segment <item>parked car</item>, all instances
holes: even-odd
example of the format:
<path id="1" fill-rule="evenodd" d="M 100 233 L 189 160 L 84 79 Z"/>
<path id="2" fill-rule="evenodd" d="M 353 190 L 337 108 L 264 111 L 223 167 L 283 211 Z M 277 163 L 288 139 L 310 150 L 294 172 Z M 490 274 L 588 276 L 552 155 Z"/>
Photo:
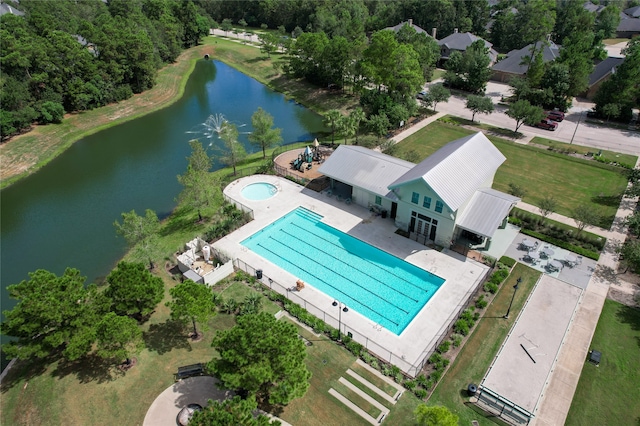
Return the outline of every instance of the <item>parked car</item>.
<path id="1" fill-rule="evenodd" d="M 554 110 L 553 111 L 549 111 L 547 114 L 547 118 L 554 121 L 559 122 L 563 121 L 565 117 L 565 115 L 562 111 Z"/>
<path id="2" fill-rule="evenodd" d="M 427 95 L 427 93 L 426 91 L 422 91 L 418 93 L 416 97 L 418 98 L 416 99 L 420 99 L 422 100 L 426 99 Z"/>
<path id="3" fill-rule="evenodd" d="M 588 118 L 598 118 L 599 116 L 597 112 L 598 111 L 593 110 L 589 110 L 586 115 L 587 115 Z"/>
<path id="4" fill-rule="evenodd" d="M 557 129 L 558 125 L 559 124 L 549 119 L 544 119 L 534 125 L 537 127 L 548 130 L 553 131 Z"/>

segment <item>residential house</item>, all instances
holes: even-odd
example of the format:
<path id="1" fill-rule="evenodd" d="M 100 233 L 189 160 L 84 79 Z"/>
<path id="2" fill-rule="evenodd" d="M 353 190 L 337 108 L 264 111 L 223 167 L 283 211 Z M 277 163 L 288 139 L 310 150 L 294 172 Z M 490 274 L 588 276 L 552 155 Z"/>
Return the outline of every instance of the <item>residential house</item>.
<path id="1" fill-rule="evenodd" d="M 454 33 L 436 42 L 440 45 L 441 61 L 446 61 L 454 51 L 464 53 L 469 46 L 478 40 L 482 40 L 487 48 L 489 49 L 489 55 L 491 59 L 491 66 L 496 62 L 498 56 L 498 52 L 494 50 L 491 43 L 481 38 L 476 36 L 469 32 L 459 33 L 457 29 L 455 29 Z"/>
<path id="2" fill-rule="evenodd" d="M 593 72 L 590 74 L 589 79 L 588 88 L 584 93 L 580 94 L 581 97 L 585 97 L 588 99 L 593 99 L 593 97 L 603 82 L 607 80 L 611 75 L 615 73 L 616 69 L 624 60 L 624 58 L 613 57 L 609 57 L 595 65 Z"/>
<path id="3" fill-rule="evenodd" d="M 384 30 L 390 30 L 396 32 L 398 32 L 403 26 L 408 25 L 412 28 L 418 33 L 425 33 L 428 37 L 430 34 L 419 26 L 413 24 L 413 20 L 412 19 L 408 19 L 408 20 L 391 27 L 384 28 Z M 434 27 L 433 32 L 431 36 L 435 38 L 435 33 L 436 29 Z"/>
<path id="4" fill-rule="evenodd" d="M 624 13 L 628 16 L 632 18 L 640 18 L 640 6 L 636 6 L 634 7 L 628 8 L 624 10 Z"/>
<path id="5" fill-rule="evenodd" d="M 476 240 L 485 240 L 487 248 L 496 230 L 505 225 L 508 214 L 519 199 L 491 188 L 496 170 L 506 159 L 484 134 L 480 132 L 449 143 L 418 164 L 409 162 L 362 147 L 341 145 L 320 167 L 319 172 L 329 177 L 333 188 L 339 187 L 352 202 L 368 208 L 385 218 L 388 214 L 398 228 L 409 233 L 410 237 L 423 244 L 434 243 L 441 246 L 448 247 L 461 236 L 469 236 Z"/>
<path id="6" fill-rule="evenodd" d="M 0 2 L 0 16 L 7 14 L 12 14 L 18 16 L 23 16 L 26 14 L 25 13 L 6 3 L 2 2 L 1 4 Z"/>
<path id="7" fill-rule="evenodd" d="M 616 29 L 616 36 L 619 38 L 628 38 L 630 39 L 636 36 L 640 35 L 640 18 L 629 18 L 627 19 L 621 19 L 620 23 Z"/>
<path id="8" fill-rule="evenodd" d="M 491 79 L 502 82 L 508 82 L 512 77 L 519 76 L 525 76 L 528 69 L 527 60 L 531 57 L 533 44 L 531 44 L 523 48 L 510 51 L 505 58 L 498 62 L 492 67 L 493 73 Z M 542 58 L 545 63 L 554 60 L 559 57 L 560 51 L 560 46 L 551 41 L 545 42 L 536 42 L 536 51 L 542 49 Z"/>

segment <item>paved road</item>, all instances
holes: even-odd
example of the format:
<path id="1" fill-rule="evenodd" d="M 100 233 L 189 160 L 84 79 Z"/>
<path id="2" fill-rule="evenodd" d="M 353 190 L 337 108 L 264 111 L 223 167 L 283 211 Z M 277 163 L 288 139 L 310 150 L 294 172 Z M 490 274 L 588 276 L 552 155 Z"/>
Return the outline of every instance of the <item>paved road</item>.
<path id="1" fill-rule="evenodd" d="M 524 125 L 518 130 L 525 135 L 527 140 L 534 136 L 544 137 L 569 143 L 573 140 L 572 144 L 587 146 L 597 149 L 605 149 L 628 154 L 640 155 L 640 132 L 607 128 L 584 122 L 588 110 L 592 108 L 593 104 L 588 102 L 574 102 L 574 106 L 569 110 L 564 121 L 559 124 L 558 129 L 554 132 Z M 486 94 L 491 97 L 497 110 L 489 115 L 476 114 L 476 120 L 500 127 L 511 129 L 515 129 L 515 121 L 503 113 L 508 108 L 498 105 L 502 95 L 510 95 L 510 87 L 506 84 L 494 82 L 488 82 Z M 452 96 L 448 103 L 438 103 L 437 111 L 471 119 L 471 112 L 465 108 L 465 99 L 461 96 Z"/>

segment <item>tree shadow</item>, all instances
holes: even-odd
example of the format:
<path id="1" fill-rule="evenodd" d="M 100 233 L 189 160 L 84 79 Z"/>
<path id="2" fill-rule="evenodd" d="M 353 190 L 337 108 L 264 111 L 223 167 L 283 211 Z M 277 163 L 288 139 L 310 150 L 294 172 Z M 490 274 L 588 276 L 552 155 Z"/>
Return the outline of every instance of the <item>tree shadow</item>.
<path id="1" fill-rule="evenodd" d="M 89 383 L 95 381 L 99 384 L 115 380 L 118 376 L 122 376 L 124 373 L 114 367 L 113 362 L 102 358 L 94 354 L 92 354 L 75 361 L 67 361 L 63 359 L 59 362 L 57 368 L 50 374 L 54 377 L 61 378 L 71 374 L 75 374 L 81 384 Z"/>
<path id="2" fill-rule="evenodd" d="M 626 305 L 622 305 L 616 313 L 616 316 L 620 322 L 628 324 L 631 326 L 632 330 L 636 331 L 640 330 L 640 309 L 635 307 L 631 307 Z M 640 346 L 640 339 L 637 338 L 639 344 Z"/>
<path id="3" fill-rule="evenodd" d="M 8 391 L 23 380 L 27 382 L 34 378 L 43 374 L 49 365 L 57 361 L 58 355 L 40 359 L 17 360 L 7 374 L 3 379 L 0 387 L 0 391 L 3 393 Z"/>
<path id="4" fill-rule="evenodd" d="M 613 195 L 609 195 L 599 194 L 599 195 L 591 197 L 591 201 L 596 204 L 612 207 L 617 207 L 621 204 L 622 194 Z"/>
<path id="5" fill-rule="evenodd" d="M 143 338 L 147 348 L 150 351 L 154 351 L 161 355 L 175 349 L 182 349 L 193 350 L 185 333 L 184 323 L 178 321 L 168 320 L 164 323 L 152 324 L 149 326 L 149 330 L 143 333 Z"/>
<path id="6" fill-rule="evenodd" d="M 168 220 L 165 226 L 163 226 L 159 234 L 165 236 L 180 232 L 192 232 L 201 228 L 203 225 L 197 222 L 197 214 L 194 210 L 192 214 L 188 214 L 188 210 L 183 208 L 176 212 L 174 216 Z"/>
<path id="7" fill-rule="evenodd" d="M 602 265 L 597 265 L 596 270 L 595 268 L 594 274 L 599 280 L 605 281 L 612 284 L 618 285 L 620 284 L 619 279 L 617 275 L 617 271 L 613 268 L 608 266 Z"/>

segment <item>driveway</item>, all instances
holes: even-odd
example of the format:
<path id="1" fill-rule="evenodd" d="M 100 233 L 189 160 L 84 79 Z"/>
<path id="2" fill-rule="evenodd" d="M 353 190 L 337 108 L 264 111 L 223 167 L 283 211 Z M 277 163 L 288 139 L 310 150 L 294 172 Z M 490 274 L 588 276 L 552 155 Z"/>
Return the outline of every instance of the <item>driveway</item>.
<path id="1" fill-rule="evenodd" d="M 564 121 L 560 123 L 556 131 L 549 131 L 525 125 L 520 126 L 519 132 L 526 136 L 521 141 L 525 143 L 537 136 L 573 144 L 591 147 L 595 150 L 604 149 L 629 154 L 640 155 L 640 133 L 636 131 L 614 129 L 595 125 L 584 121 L 587 111 L 592 108 L 593 104 L 585 101 L 574 101 L 574 105 L 567 113 Z M 490 81 L 487 85 L 486 93 L 493 101 L 496 109 L 491 115 L 477 114 L 476 121 L 504 128 L 515 129 L 515 121 L 504 113 L 507 108 L 498 104 L 502 95 L 509 96 L 511 87 L 506 84 Z M 457 116 L 470 119 L 472 113 L 465 108 L 465 99 L 461 96 L 452 96 L 448 103 L 439 103 L 437 107 L 438 111 Z"/>

